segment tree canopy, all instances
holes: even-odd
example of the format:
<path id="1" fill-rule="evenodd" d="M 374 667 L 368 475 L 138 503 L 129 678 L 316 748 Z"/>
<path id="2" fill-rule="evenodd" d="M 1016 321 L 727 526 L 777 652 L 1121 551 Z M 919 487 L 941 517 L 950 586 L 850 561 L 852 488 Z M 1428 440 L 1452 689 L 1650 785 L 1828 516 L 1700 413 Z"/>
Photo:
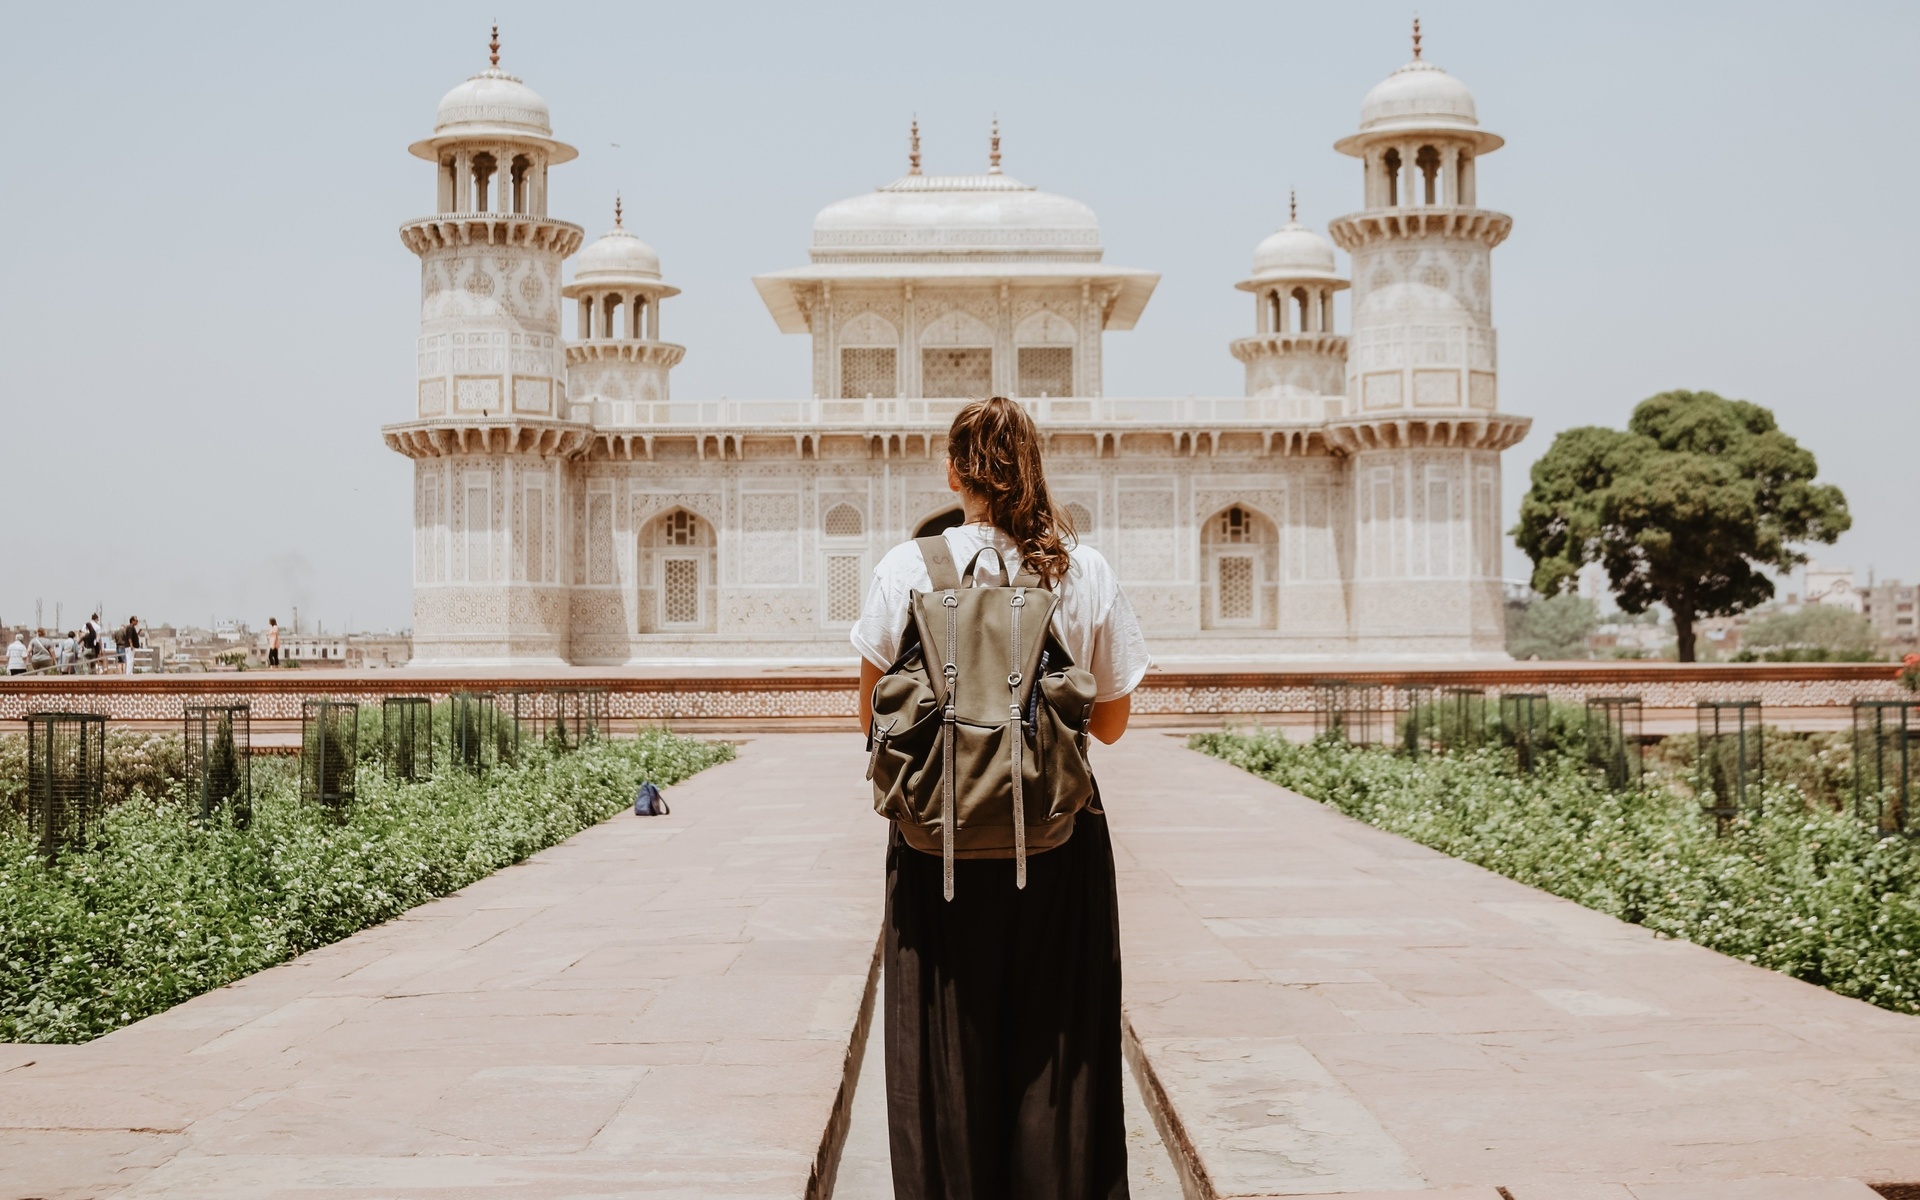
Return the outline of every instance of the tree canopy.
<path id="1" fill-rule="evenodd" d="M 1562 432 L 1535 466 L 1513 535 L 1534 564 L 1532 587 L 1548 597 L 1568 590 L 1584 563 L 1600 562 L 1622 609 L 1633 614 L 1664 604 L 1675 620 L 1680 661 L 1694 661 L 1696 619 L 1740 613 L 1772 597 L 1774 588 L 1764 569 L 1788 570 L 1807 561 L 1796 544 L 1834 541 L 1852 523 L 1843 494 L 1833 485 L 1817 484 L 1815 456 L 1778 428 L 1770 409 L 1706 392 L 1668 391 L 1638 404 L 1624 432 L 1591 425 Z"/>
<path id="2" fill-rule="evenodd" d="M 1568 592 L 1533 601 L 1523 606 L 1509 608 L 1506 643 L 1508 653 L 1516 659 L 1563 660 L 1591 658 L 1585 640 L 1598 624 L 1597 605 L 1591 600 Z"/>

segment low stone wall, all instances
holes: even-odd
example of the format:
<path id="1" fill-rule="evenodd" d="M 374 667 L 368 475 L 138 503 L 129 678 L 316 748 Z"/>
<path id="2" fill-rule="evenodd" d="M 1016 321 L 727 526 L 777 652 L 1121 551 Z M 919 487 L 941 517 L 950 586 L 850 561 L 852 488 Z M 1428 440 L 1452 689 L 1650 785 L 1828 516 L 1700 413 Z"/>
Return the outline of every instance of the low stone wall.
<path id="1" fill-rule="evenodd" d="M 842 724 L 853 716 L 856 676 L 850 667 L 767 668 L 756 672 L 688 667 L 486 672 L 418 669 L 346 671 L 312 669 L 195 674 L 0 679 L 0 724 L 15 724 L 35 710 L 99 711 L 116 720 L 155 723 L 179 721 L 185 702 L 249 701 L 256 721 L 298 721 L 302 699 L 324 695 L 376 705 L 387 696 L 420 695 L 438 700 L 455 691 L 507 692 L 567 688 L 603 689 L 610 718 L 623 723 L 669 722 L 737 728 L 800 728 Z M 1891 664 L 1522 663 L 1464 666 L 1439 664 L 1389 667 L 1329 661 L 1252 669 L 1230 665 L 1154 669 L 1135 694 L 1134 713 L 1161 723 L 1307 715 L 1314 710 L 1316 682 L 1331 678 L 1392 689 L 1410 685 L 1482 687 L 1492 694 L 1524 690 L 1575 704 L 1594 694 L 1640 696 L 1648 714 L 1689 710 L 1701 699 L 1758 699 L 1769 709 L 1843 716 L 1852 700 L 1903 698 Z"/>

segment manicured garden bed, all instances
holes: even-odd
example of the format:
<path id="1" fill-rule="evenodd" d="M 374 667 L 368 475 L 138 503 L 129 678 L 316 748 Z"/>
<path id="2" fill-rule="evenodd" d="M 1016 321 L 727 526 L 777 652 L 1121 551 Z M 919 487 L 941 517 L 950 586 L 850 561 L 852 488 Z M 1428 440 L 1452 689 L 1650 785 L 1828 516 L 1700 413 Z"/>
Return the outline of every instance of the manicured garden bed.
<path id="1" fill-rule="evenodd" d="M 1414 758 L 1324 740 L 1299 746 L 1269 731 L 1199 734 L 1189 744 L 1358 819 L 1588 907 L 1896 1011 L 1920 1014 L 1920 845 L 1899 837 L 1882 838 L 1819 794 L 1834 772 L 1817 744 L 1781 752 L 1799 755 L 1796 782 L 1769 783 L 1762 814 L 1733 820 L 1722 834 L 1681 781 L 1655 774 L 1643 789 L 1613 792 L 1599 785 L 1579 754 L 1544 754 L 1535 775 L 1518 772 L 1512 751 L 1498 747 Z"/>
<path id="2" fill-rule="evenodd" d="M 642 779 L 668 785 L 733 756 L 733 747 L 651 731 L 634 740 L 601 738 L 569 753 L 533 752 L 518 764 L 475 777 L 449 771 L 424 784 L 394 784 L 377 769 L 362 769 L 358 797 L 342 815 L 299 799 L 295 762 L 255 761 L 253 821 L 242 829 L 222 815 L 203 827 L 175 791 L 155 797 L 140 789 L 107 810 L 92 847 L 43 861 L 16 822 L 0 829 L 0 1042 L 81 1042 L 221 985 L 355 933 L 553 845 L 627 807 Z"/>

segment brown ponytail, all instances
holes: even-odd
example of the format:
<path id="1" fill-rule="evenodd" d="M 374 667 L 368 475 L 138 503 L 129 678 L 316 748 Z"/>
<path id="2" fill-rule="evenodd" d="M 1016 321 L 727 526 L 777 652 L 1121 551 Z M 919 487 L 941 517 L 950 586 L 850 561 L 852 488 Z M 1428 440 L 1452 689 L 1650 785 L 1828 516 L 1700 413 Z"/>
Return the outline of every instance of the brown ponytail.
<path id="1" fill-rule="evenodd" d="M 965 490 L 986 501 L 991 523 L 1014 539 L 1025 569 L 1039 576 L 1044 586 L 1055 587 L 1066 578 L 1070 564 L 1068 542 L 1074 535 L 1070 520 L 1053 504 L 1046 484 L 1039 433 L 1030 415 L 1015 401 L 999 396 L 970 403 L 956 416 L 948 435 L 948 455 Z"/>

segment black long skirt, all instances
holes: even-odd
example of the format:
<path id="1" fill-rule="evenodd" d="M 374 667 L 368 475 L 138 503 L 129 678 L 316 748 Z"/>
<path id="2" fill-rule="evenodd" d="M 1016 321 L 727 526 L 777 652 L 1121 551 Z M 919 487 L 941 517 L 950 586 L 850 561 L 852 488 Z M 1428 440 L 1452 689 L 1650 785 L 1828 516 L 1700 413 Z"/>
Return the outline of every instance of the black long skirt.
<path id="1" fill-rule="evenodd" d="M 954 900 L 943 900 L 941 858 L 909 848 L 895 831 L 888 851 L 885 947 L 885 1052 L 892 1172 L 898 1200 L 1126 1200 L 1128 1193 L 1121 1071 L 1121 978 L 1113 851 L 1104 815 L 1084 810 L 1067 844 L 1029 859 L 1027 888 L 1016 891 L 1012 860 L 958 861 Z"/>

